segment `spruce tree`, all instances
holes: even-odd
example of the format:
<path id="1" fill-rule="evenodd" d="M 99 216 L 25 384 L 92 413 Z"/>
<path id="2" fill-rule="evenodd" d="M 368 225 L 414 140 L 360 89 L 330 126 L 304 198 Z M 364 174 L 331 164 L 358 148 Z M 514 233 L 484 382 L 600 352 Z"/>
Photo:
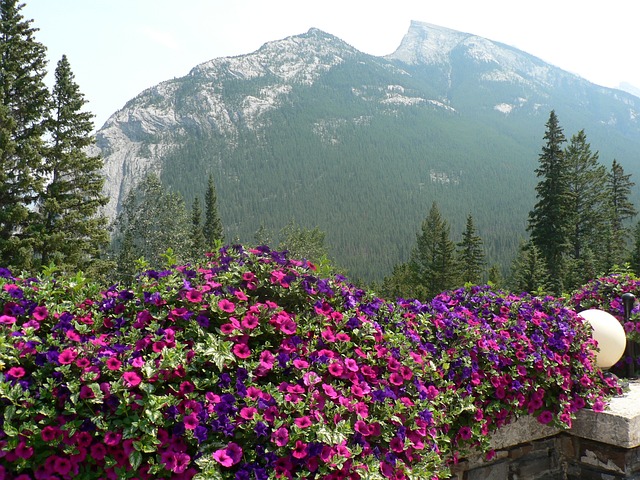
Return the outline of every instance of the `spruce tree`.
<path id="1" fill-rule="evenodd" d="M 465 230 L 462 235 L 462 240 L 457 244 L 458 248 L 458 263 L 460 267 L 460 281 L 463 283 L 470 283 L 476 285 L 480 284 L 483 279 L 485 264 L 485 258 L 482 239 L 477 235 L 472 215 L 468 215 Z"/>
<path id="2" fill-rule="evenodd" d="M 217 195 L 213 177 L 210 173 L 208 180 L 208 184 L 205 196 L 205 220 L 203 230 L 207 249 L 211 249 L 215 248 L 217 242 L 223 241 L 224 237 L 223 226 L 218 212 L 217 201 Z"/>
<path id="3" fill-rule="evenodd" d="M 592 152 L 584 130 L 573 135 L 565 151 L 567 170 L 568 200 L 567 216 L 565 222 L 568 226 L 567 238 L 568 246 L 568 254 L 564 284 L 567 289 L 576 288 L 592 278 L 596 269 L 594 261 L 594 251 L 600 251 L 604 246 L 606 192 L 605 194 L 606 168 L 598 162 L 598 152 Z"/>
<path id="4" fill-rule="evenodd" d="M 512 264 L 510 276 L 508 283 L 509 288 L 515 292 L 542 293 L 547 290 L 549 282 L 546 265 L 544 259 L 535 244 L 530 240 L 527 242 L 522 242 L 517 255 Z"/>
<path id="5" fill-rule="evenodd" d="M 107 219 L 98 212 L 109 200 L 102 193 L 104 179 L 101 170 L 103 164 L 100 156 L 87 154 L 87 148 L 95 142 L 91 134 L 93 129 L 92 114 L 82 110 L 86 102 L 75 81 L 67 57 L 63 55 L 55 71 L 55 82 L 51 98 L 51 113 L 46 123 L 49 143 L 46 153 L 45 172 L 49 181 L 38 198 L 38 221 L 34 228 L 35 257 L 44 265 L 53 262 L 64 271 L 86 270 L 97 266 L 100 254 L 108 244 Z"/>
<path id="6" fill-rule="evenodd" d="M 610 237 L 609 254 L 610 258 L 606 269 L 610 268 L 615 264 L 620 264 L 625 261 L 627 244 L 629 236 L 629 230 L 625 223 L 637 214 L 634 204 L 630 201 L 631 189 L 635 184 L 630 178 L 632 174 L 625 174 L 622 166 L 614 158 L 611 169 L 607 176 L 607 184 L 606 189 L 608 197 L 609 206 L 608 215 L 608 222 Z"/>
<path id="7" fill-rule="evenodd" d="M 631 251 L 629 260 L 632 270 L 636 276 L 640 276 L 640 222 L 637 222 L 633 232 L 633 246 Z"/>
<path id="8" fill-rule="evenodd" d="M 33 205 L 42 189 L 45 177 L 42 171 L 44 120 L 48 105 L 49 93 L 44 82 L 46 71 L 45 47 L 34 39 L 35 28 L 19 13 L 23 6 L 15 0 L 0 0 L 0 218 L 0 264 L 17 268 L 31 268 L 33 253 L 32 238 L 27 234 L 35 216 Z"/>
<path id="9" fill-rule="evenodd" d="M 203 231 L 202 218 L 202 209 L 200 205 L 200 199 L 196 196 L 194 199 L 192 206 L 191 219 L 191 259 L 195 261 L 201 257 L 206 252 L 206 243 Z"/>
<path id="10" fill-rule="evenodd" d="M 535 172 L 540 179 L 536 187 L 536 196 L 537 202 L 529 215 L 528 229 L 530 233 L 532 241 L 544 259 L 550 278 L 551 288 L 554 293 L 558 294 L 562 293 L 563 257 L 568 247 L 568 227 L 567 220 L 568 216 L 569 194 L 566 163 L 563 146 L 566 140 L 562 129 L 559 124 L 555 111 L 551 110 L 544 137 L 546 142 L 539 157 L 539 165 Z"/>
<path id="11" fill-rule="evenodd" d="M 447 221 L 443 219 L 435 201 L 421 227 L 421 231 L 417 236 L 417 242 L 411 254 L 409 263 L 414 276 L 415 285 L 422 290 L 425 297 L 432 298 L 442 292 L 456 286 L 459 281 L 454 242 L 450 240 L 450 227 Z"/>
<path id="12" fill-rule="evenodd" d="M 144 258 L 151 268 L 161 268 L 165 263 L 162 256 L 168 249 L 172 249 L 178 256 L 180 261 L 184 261 L 189 254 L 189 220 L 182 197 L 177 193 L 166 191 L 157 175 L 152 173 L 148 175 L 129 192 L 115 221 L 114 246 L 119 272 L 129 272 L 132 258 Z"/>

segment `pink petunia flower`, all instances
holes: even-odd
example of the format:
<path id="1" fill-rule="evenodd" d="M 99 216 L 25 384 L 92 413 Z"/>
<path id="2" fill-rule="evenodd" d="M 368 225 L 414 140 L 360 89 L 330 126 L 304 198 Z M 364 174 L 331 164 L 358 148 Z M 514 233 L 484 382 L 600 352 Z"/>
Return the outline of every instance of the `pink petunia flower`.
<path id="1" fill-rule="evenodd" d="M 242 456 L 242 451 L 241 447 L 231 441 L 226 448 L 217 450 L 213 454 L 213 458 L 224 467 L 230 467 L 234 465 L 239 462 Z"/>
<path id="2" fill-rule="evenodd" d="M 279 427 L 276 431 L 272 433 L 271 439 L 273 443 L 275 443 L 279 448 L 287 444 L 289 439 L 289 433 L 286 427 Z"/>
<path id="3" fill-rule="evenodd" d="M 111 357 L 107 359 L 105 363 L 108 369 L 113 371 L 114 370 L 119 370 L 122 365 L 121 361 L 114 357 Z"/>
<path id="4" fill-rule="evenodd" d="M 134 388 L 138 386 L 141 382 L 142 380 L 140 376 L 136 372 L 132 371 L 127 371 L 122 376 L 124 384 L 129 388 Z"/>
<path id="5" fill-rule="evenodd" d="M 66 364 L 70 364 L 74 362 L 78 355 L 76 351 L 72 349 L 66 349 L 59 353 L 58 359 L 59 363 L 64 365 Z"/>
<path id="6" fill-rule="evenodd" d="M 40 321 L 44 320 L 48 317 L 49 313 L 47 307 L 45 306 L 37 306 L 34 310 L 32 315 L 36 320 Z"/>
<path id="7" fill-rule="evenodd" d="M 199 425 L 199 421 L 198 417 L 195 413 L 191 413 L 191 414 L 184 416 L 183 421 L 186 430 L 194 430 Z"/>
<path id="8" fill-rule="evenodd" d="M 202 301 L 203 297 L 202 293 L 200 290 L 192 289 L 187 292 L 186 297 L 187 300 L 192 303 L 199 303 Z"/>
<path id="9" fill-rule="evenodd" d="M 11 325 L 15 323 L 16 322 L 16 318 L 12 316 L 6 315 L 0 315 L 0 324 L 9 325 Z"/>
<path id="10" fill-rule="evenodd" d="M 299 459 L 303 458 L 307 456 L 307 444 L 301 441 L 302 440 L 297 440 L 294 449 L 292 453 L 292 456 Z"/>
<path id="11" fill-rule="evenodd" d="M 246 343 L 239 343 L 235 344 L 232 350 L 235 355 L 239 358 L 244 359 L 250 357 L 251 353 L 251 351 Z"/>
<path id="12" fill-rule="evenodd" d="M 294 424 L 300 428 L 306 428 L 312 425 L 312 424 L 311 420 L 309 416 L 301 416 L 303 417 L 299 417 L 294 420 Z"/>
<path id="13" fill-rule="evenodd" d="M 223 299 L 218 302 L 218 307 L 223 311 L 229 313 L 231 313 L 235 311 L 235 304 L 227 299 Z"/>

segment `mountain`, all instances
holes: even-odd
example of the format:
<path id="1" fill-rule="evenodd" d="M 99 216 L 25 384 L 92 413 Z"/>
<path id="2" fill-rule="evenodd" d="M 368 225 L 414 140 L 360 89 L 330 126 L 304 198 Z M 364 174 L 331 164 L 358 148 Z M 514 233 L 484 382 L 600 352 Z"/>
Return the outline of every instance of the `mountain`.
<path id="1" fill-rule="evenodd" d="M 130 188 L 148 171 L 158 171 L 166 184 L 184 194 L 188 206 L 194 195 L 203 195 L 209 173 L 214 175 L 227 240 L 251 243 L 260 226 L 276 231 L 293 219 L 303 226 L 322 228 L 336 261 L 348 269 L 353 279 L 378 280 L 390 273 L 395 263 L 406 260 L 433 200 L 451 223 L 453 238 L 458 238 L 468 214 L 472 214 L 491 263 L 508 266 L 525 231 L 528 213 L 535 201 L 536 167 L 550 110 L 555 110 L 567 137 L 584 128 L 592 147 L 608 169 L 615 157 L 637 179 L 640 172 L 640 99 L 623 91 L 600 87 L 515 48 L 474 35 L 414 21 L 395 53 L 382 58 L 362 53 L 338 38 L 318 29 L 269 43 L 247 55 L 214 59 L 193 68 L 185 77 L 168 80 L 139 94 L 110 118 L 97 133 L 97 145 L 105 160 L 106 188 L 111 199 L 107 213 L 113 216 Z"/>
<path id="2" fill-rule="evenodd" d="M 636 97 L 640 97 L 640 88 L 628 83 L 629 82 L 621 82 L 619 86 L 619 89 L 636 96 Z"/>

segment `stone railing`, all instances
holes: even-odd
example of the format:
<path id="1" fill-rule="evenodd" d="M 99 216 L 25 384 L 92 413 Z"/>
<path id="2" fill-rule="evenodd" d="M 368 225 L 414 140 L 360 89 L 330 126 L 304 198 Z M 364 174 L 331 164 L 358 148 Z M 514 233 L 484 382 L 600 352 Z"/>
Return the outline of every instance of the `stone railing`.
<path id="1" fill-rule="evenodd" d="M 453 478 L 458 480 L 640 480 L 640 380 L 633 380 L 624 395 L 613 398 L 605 411 L 599 413 L 586 409 L 578 412 L 570 430 L 558 430 L 541 424 L 531 417 L 523 417 L 497 431 L 490 440 L 496 455 L 488 462 L 481 455 L 462 460 L 455 468 Z"/>

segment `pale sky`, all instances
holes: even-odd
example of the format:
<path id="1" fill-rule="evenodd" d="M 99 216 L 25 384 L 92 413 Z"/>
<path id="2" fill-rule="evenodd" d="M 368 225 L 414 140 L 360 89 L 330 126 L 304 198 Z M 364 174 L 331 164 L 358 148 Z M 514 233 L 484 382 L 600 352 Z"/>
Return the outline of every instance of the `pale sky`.
<path id="1" fill-rule="evenodd" d="M 640 33 L 636 0 L 583 1 L 579 0 L 307 0 L 20 0 L 26 4 L 21 13 L 39 30 L 35 38 L 48 48 L 50 78 L 59 59 L 66 53 L 81 90 L 89 102 L 87 109 L 95 114 L 96 127 L 101 127 L 107 118 L 140 92 L 165 80 L 186 75 L 197 64 L 219 57 L 241 55 L 253 52 L 266 42 L 304 33 L 313 26 L 340 38 L 362 52 L 380 56 L 392 53 L 399 45 L 413 19 L 481 36 L 513 46 L 600 85 L 617 88 L 623 81 L 640 88 Z"/>

